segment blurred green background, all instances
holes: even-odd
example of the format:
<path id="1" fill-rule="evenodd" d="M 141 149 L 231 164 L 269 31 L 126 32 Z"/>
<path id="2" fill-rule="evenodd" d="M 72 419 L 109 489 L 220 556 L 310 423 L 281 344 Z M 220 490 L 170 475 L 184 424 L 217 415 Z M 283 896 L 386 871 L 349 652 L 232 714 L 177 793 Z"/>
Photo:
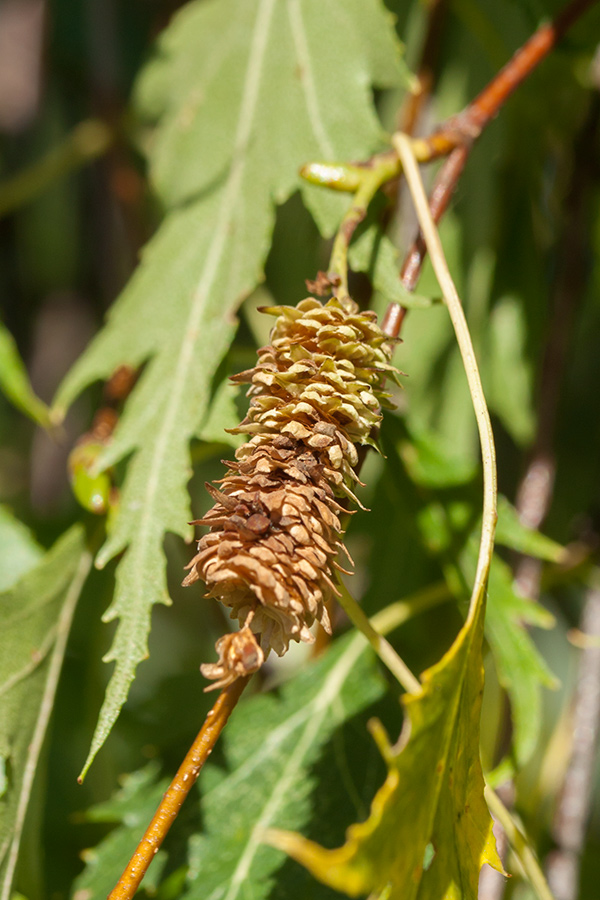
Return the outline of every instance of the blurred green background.
<path id="1" fill-rule="evenodd" d="M 596 8 L 518 91 L 476 144 L 440 232 L 465 307 L 491 409 L 498 448 L 499 490 L 514 504 L 532 453 L 548 456 L 557 474 L 541 530 L 562 545 L 576 545 L 587 561 L 581 569 L 542 578 L 541 602 L 557 619 L 553 630 L 534 629 L 533 640 L 562 687 L 543 693 L 543 722 L 535 753 L 517 778 L 517 809 L 543 857 L 551 845 L 552 816 L 568 759 L 572 701 L 580 652 L 566 637 L 579 624 L 599 545 L 600 511 L 600 273 L 599 158 L 600 18 Z M 49 403 L 62 377 L 100 326 L 104 314 L 129 277 L 161 214 L 147 182 L 138 124 L 129 101 L 134 78 L 151 53 L 154 40 L 180 3 L 167 0 L 0 0 L 0 306 L 2 319 L 16 340 L 38 396 Z M 85 758 L 110 669 L 101 662 L 114 628 L 99 621 L 113 590 L 114 562 L 88 579 L 78 607 L 27 823 L 17 888 L 30 900 L 92 897 L 73 882 L 84 867 L 82 853 L 110 832 L 110 823 L 86 819 L 85 810 L 113 795 L 120 776 L 152 761 L 165 776 L 175 771 L 209 707 L 197 665 L 213 656 L 213 643 L 227 625 L 220 609 L 178 586 L 192 549 L 173 537 L 166 540 L 172 607 L 154 607 L 150 649 L 117 725 L 81 788 L 75 780 Z M 444 553 L 434 553 L 421 520 L 429 505 L 478 507 L 478 443 L 464 376 L 444 308 L 410 311 L 394 361 L 408 376 L 383 427 L 385 459 L 371 455 L 364 466 L 362 500 L 372 511 L 352 517 L 348 544 L 358 566 L 352 589 L 369 614 L 444 576 Z M 48 547 L 77 519 L 94 531 L 93 515 L 81 511 L 68 484 L 67 456 L 76 438 L 86 431 L 103 399 L 97 385 L 73 405 L 60 440 L 51 439 L 0 397 L 0 501 L 30 528 L 42 547 Z M 446 3 L 435 61 L 436 85 L 419 127 L 424 132 L 468 103 L 546 16 L 561 6 L 541 0 L 454 0 Z M 305 295 L 304 280 L 327 266 L 329 248 L 296 194 L 279 209 L 264 285 L 245 302 L 237 338 L 218 378 L 251 365 L 255 348 L 269 333 L 255 310 L 273 297 L 280 303 L 295 303 Z M 394 738 L 399 729 L 397 699 L 389 693 L 340 728 L 315 769 L 315 784 L 328 780 L 329 758 L 343 751 L 351 792 L 341 783 L 316 799 L 313 820 L 328 823 L 330 844 L 341 841 L 345 826 L 366 810 L 384 770 L 363 723 L 378 714 Z M 440 658 L 462 621 L 454 604 L 446 603 L 409 622 L 397 636 L 398 650 L 417 673 Z M 483 767 L 498 764 L 510 739 L 506 700 L 488 653 L 488 681 L 482 728 Z M 220 459 L 233 452 L 216 424 L 206 443 L 194 445 L 195 470 L 190 489 L 196 515 L 209 506 L 203 483 L 221 475 Z M 185 842 L 201 821 L 200 809 L 191 802 L 174 829 L 159 898 L 177 897 L 185 870 Z M 427 20 L 426 3 L 390 2 L 411 69 L 417 69 Z M 597 765 L 593 805 L 583 860 L 581 900 L 595 899 L 600 871 L 600 816 Z M 287 862 L 272 898 L 334 896 Z M 403 193 L 389 216 L 389 235 L 402 253 L 414 234 L 414 220 Z M 352 280 L 353 296 L 383 313 L 387 301 L 358 273 Z M 100 154 L 84 142 L 70 150 L 74 128 L 87 119 L 99 123 Z M 383 126 L 393 131 L 402 96 L 384 91 L 376 97 Z M 305 647 L 266 677 L 282 679 L 302 668 Z M 518 876 L 509 883 L 506 896 L 527 900 L 531 891 Z M 440 293 L 427 265 L 417 290 L 426 296 Z M 34 166 L 54 153 L 59 160 L 55 174 Z M 15 199 L 15 178 L 26 172 L 24 195 Z M 518 565 L 513 551 L 499 551 L 508 565 Z"/>

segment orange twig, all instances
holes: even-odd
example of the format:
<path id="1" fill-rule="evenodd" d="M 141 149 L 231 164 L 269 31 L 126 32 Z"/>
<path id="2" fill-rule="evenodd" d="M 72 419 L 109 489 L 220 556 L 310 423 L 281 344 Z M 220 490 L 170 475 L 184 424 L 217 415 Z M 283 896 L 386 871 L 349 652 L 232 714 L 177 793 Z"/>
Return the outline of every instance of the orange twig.
<path id="1" fill-rule="evenodd" d="M 451 118 L 425 140 L 429 146 L 432 160 L 448 154 L 457 146 L 473 142 L 496 115 L 509 97 L 531 73 L 546 57 L 570 27 L 596 0 L 572 0 L 552 22 L 543 24 L 526 42 L 467 107 L 456 116 Z"/>
<path id="2" fill-rule="evenodd" d="M 209 756 L 249 680 L 248 676 L 240 678 L 221 692 L 212 708 L 209 712 L 201 729 L 164 796 L 151 822 L 118 882 L 109 895 L 108 900 L 131 900 L 140 884 L 151 862 L 161 845 L 202 768 Z"/>
<path id="3" fill-rule="evenodd" d="M 572 0 L 553 22 L 542 25 L 469 105 L 462 112 L 446 121 L 439 129 L 422 141 L 429 146 L 431 160 L 444 156 L 448 156 L 435 181 L 430 199 L 430 203 L 434 219 L 437 223 L 445 211 L 462 172 L 473 144 L 483 130 L 497 114 L 508 98 L 550 52 L 574 22 L 591 6 L 599 0 Z M 408 252 L 401 273 L 401 280 L 408 290 L 414 290 L 420 274 L 426 251 L 420 232 Z M 396 304 L 390 304 L 385 316 L 383 330 L 392 337 L 398 337 L 407 310 Z"/>

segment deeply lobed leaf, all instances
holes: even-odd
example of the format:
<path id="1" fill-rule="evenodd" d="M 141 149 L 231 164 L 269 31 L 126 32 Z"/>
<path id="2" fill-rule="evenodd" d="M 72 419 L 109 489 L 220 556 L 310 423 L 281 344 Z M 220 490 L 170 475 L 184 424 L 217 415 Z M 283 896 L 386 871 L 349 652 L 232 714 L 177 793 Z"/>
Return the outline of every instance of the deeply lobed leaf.
<path id="1" fill-rule="evenodd" d="M 23 825 L 38 760 L 49 719 L 71 622 L 78 596 L 91 564 L 91 555 L 85 547 L 83 530 L 76 525 L 62 537 L 52 549 L 33 564 L 37 551 L 30 558 L 28 570 L 0 595 L 0 757 L 5 778 L 0 797 L 0 896 L 5 900 L 10 897 Z M 18 540 L 23 542 L 23 534 L 18 534 Z"/>
<path id="2" fill-rule="evenodd" d="M 237 306 L 261 279 L 274 219 L 274 202 L 282 202 L 299 186 L 322 228 L 330 231 L 338 216 L 340 198 L 299 183 L 298 166 L 311 158 L 359 158 L 373 151 L 383 136 L 372 104 L 372 84 L 400 84 L 405 77 L 390 18 L 378 0 L 336 0 L 325 5 L 316 0 L 213 0 L 189 3 L 174 19 L 139 84 L 138 103 L 145 116 L 159 120 L 149 142 L 153 180 L 169 211 L 163 225 L 146 248 L 141 265 L 111 313 L 107 325 L 66 378 L 56 398 L 56 409 L 63 412 L 77 394 L 95 379 L 108 377 L 118 365 L 145 366 L 102 463 L 105 467 L 131 454 L 114 529 L 97 559 L 100 566 L 125 549 L 117 574 L 116 595 L 105 619 L 121 618 L 109 659 L 116 662 L 84 772 L 108 734 L 127 695 L 137 664 L 146 657 L 151 605 L 168 602 L 162 541 L 167 530 L 190 540 L 190 509 L 185 487 L 190 474 L 189 442 L 206 418 L 212 378 L 233 337 Z"/>
<path id="3" fill-rule="evenodd" d="M 391 900 L 432 900 L 443 897 L 476 900 L 480 867 L 486 862 L 502 871 L 492 835 L 492 821 L 483 797 L 483 778 L 479 756 L 479 723 L 483 682 L 481 650 L 485 604 L 482 597 L 451 648 L 441 661 L 422 675 L 422 692 L 404 697 L 407 720 L 397 748 L 387 747 L 385 754 L 389 775 L 374 799 L 367 821 L 350 826 L 344 846 L 329 851 L 301 836 L 283 832 L 271 833 L 270 840 L 308 868 L 319 880 L 353 897 L 365 894 L 384 895 Z M 432 846 L 434 857 L 425 869 L 426 850 Z"/>
<path id="4" fill-rule="evenodd" d="M 225 735 L 226 754 L 230 771 L 227 775 L 210 767 L 202 774 L 204 832 L 192 839 L 187 900 L 225 898 L 232 900 L 247 897 L 250 884 L 253 900 L 270 896 L 274 874 L 282 863 L 282 855 L 263 843 L 265 829 L 272 827 L 300 828 L 306 826 L 311 816 L 311 793 L 316 784 L 311 768 L 319 757 L 325 743 L 339 726 L 375 701 L 385 690 L 363 636 L 355 634 L 340 640 L 319 660 L 285 685 L 279 699 L 272 695 L 261 695 L 243 704 L 233 715 Z M 328 773 L 328 780 L 345 778 L 344 765 L 340 762 Z M 335 755 L 339 758 L 352 747 Z"/>

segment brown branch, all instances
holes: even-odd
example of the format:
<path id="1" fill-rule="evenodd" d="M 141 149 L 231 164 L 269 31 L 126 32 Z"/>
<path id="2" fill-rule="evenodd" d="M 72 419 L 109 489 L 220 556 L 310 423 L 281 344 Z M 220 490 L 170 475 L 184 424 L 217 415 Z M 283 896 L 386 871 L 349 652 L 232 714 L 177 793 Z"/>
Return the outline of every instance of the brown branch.
<path id="1" fill-rule="evenodd" d="M 427 139 L 431 146 L 433 157 L 445 155 L 458 145 L 477 138 L 512 94 L 550 52 L 573 24 L 596 0 L 572 0 L 554 20 L 541 26 L 469 105 L 464 111 L 446 123 Z"/>
<path id="2" fill-rule="evenodd" d="M 433 187 L 430 202 L 435 221 L 439 221 L 446 209 L 463 170 L 474 142 L 496 115 L 510 96 L 550 52 L 571 26 L 596 0 L 572 0 L 553 22 L 542 25 L 469 105 L 460 113 L 446 122 L 430 136 L 420 141 L 419 156 L 422 161 L 430 161 L 442 156 L 450 156 L 439 172 Z M 420 233 L 408 253 L 401 271 L 401 281 L 411 292 L 417 284 L 426 252 Z M 383 324 L 391 329 L 385 332 L 397 338 L 406 312 L 394 303 L 389 305 Z"/>
<path id="3" fill-rule="evenodd" d="M 565 203 L 566 211 L 564 226 L 557 246 L 556 277 L 550 304 L 553 310 L 544 352 L 538 389 L 538 421 L 530 460 L 518 490 L 516 503 L 522 522 L 537 530 L 542 524 L 551 505 L 555 472 L 554 439 L 561 384 L 566 366 L 569 346 L 576 314 L 584 291 L 586 276 L 585 260 L 589 243 L 589 201 L 591 185 L 596 178 L 597 140 L 600 123 L 600 96 L 596 92 L 592 98 L 589 112 L 575 145 L 571 163 L 572 173 Z M 547 874 L 551 889 L 558 900 L 576 900 L 580 857 L 585 826 L 589 813 L 587 799 L 600 717 L 600 691 L 590 683 L 590 670 L 600 672 L 600 650 L 590 650 L 582 656 L 575 701 L 574 744 L 554 827 L 554 837 L 558 846 L 547 862 Z M 515 567 L 515 582 L 521 594 L 532 599 L 539 599 L 542 563 L 533 557 L 521 557 Z M 592 592 L 586 604 L 581 627 L 587 633 L 600 633 L 600 597 Z M 489 875 L 485 900 L 501 900 L 505 885 L 503 880 Z M 584 795 L 579 790 L 579 785 L 584 786 Z M 510 734 L 510 718 L 506 729 Z"/>
<path id="4" fill-rule="evenodd" d="M 598 132 L 600 128 L 600 95 L 596 92 L 593 97 L 587 119 L 577 140 L 573 156 L 571 182 L 565 202 L 566 212 L 564 228 L 558 246 L 553 296 L 551 300 L 552 316 L 547 334 L 537 393 L 538 418 L 535 438 L 527 467 L 517 492 L 516 505 L 522 521 L 530 528 L 538 529 L 546 517 L 552 497 L 555 471 L 554 438 L 560 390 L 576 315 L 584 291 L 588 268 L 586 264 L 590 241 L 589 216 L 590 186 L 597 178 Z M 526 557 L 520 560 L 515 573 L 516 581 L 522 593 L 533 599 L 538 597 L 541 566 L 538 560 Z"/>
<path id="5" fill-rule="evenodd" d="M 430 208 L 436 225 L 447 209 L 453 193 L 467 161 L 469 150 L 465 144 L 454 149 L 442 166 L 435 180 L 429 199 Z M 426 253 L 426 245 L 420 232 L 408 252 L 401 271 L 401 280 L 405 287 L 411 291 L 415 289 L 421 270 Z"/>
<path id="6" fill-rule="evenodd" d="M 429 200 L 430 207 L 433 218 L 437 225 L 446 210 L 467 160 L 469 151 L 467 144 L 454 149 L 442 166 L 436 178 Z M 410 291 L 414 291 L 419 278 L 427 250 L 420 229 L 413 243 L 406 254 L 400 275 L 401 282 Z M 382 331 L 393 338 L 398 338 L 408 310 L 396 303 L 389 303 L 382 322 Z"/>
<path id="7" fill-rule="evenodd" d="M 549 856 L 547 863 L 547 875 L 550 886 L 557 900 L 576 900 L 579 892 L 579 877 L 581 856 L 585 841 L 585 832 L 591 808 L 596 753 L 600 728 L 600 646 L 589 645 L 582 650 L 579 667 L 574 707 L 573 733 L 571 754 L 553 826 L 553 836 L 558 848 Z M 581 621 L 581 631 L 593 638 L 600 638 L 600 589 L 590 589 L 586 599 Z"/>
<path id="8" fill-rule="evenodd" d="M 164 840 L 191 788 L 196 781 L 200 771 L 207 760 L 250 678 L 242 677 L 221 692 L 212 708 L 209 712 L 201 729 L 164 796 L 152 820 L 127 866 L 115 887 L 109 895 L 108 900 L 131 900 L 140 884 L 151 862 Z"/>

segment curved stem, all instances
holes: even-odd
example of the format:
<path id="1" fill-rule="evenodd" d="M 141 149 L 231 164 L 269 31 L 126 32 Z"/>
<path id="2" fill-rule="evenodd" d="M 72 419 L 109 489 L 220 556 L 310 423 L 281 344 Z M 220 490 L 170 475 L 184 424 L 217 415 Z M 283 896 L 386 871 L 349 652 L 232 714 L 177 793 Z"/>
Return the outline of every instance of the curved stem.
<path id="1" fill-rule="evenodd" d="M 496 507 L 497 487 L 496 460 L 493 433 L 473 347 L 461 302 L 449 271 L 435 224 L 432 217 L 418 166 L 412 151 L 409 139 L 402 135 L 394 135 L 394 145 L 402 162 L 405 175 L 436 276 L 440 285 L 449 312 L 464 365 L 477 422 L 480 440 L 483 464 L 483 501 L 482 530 L 476 574 L 471 598 L 470 615 L 472 615 L 485 588 L 493 551 L 495 526 L 497 517 Z"/>
<path id="2" fill-rule="evenodd" d="M 248 676 L 237 680 L 221 692 L 212 708 L 208 713 L 201 729 L 164 796 L 151 822 L 118 882 L 109 895 L 108 900 L 131 900 L 168 832 L 191 788 L 198 778 L 199 773 L 209 756 L 249 680 Z"/>

